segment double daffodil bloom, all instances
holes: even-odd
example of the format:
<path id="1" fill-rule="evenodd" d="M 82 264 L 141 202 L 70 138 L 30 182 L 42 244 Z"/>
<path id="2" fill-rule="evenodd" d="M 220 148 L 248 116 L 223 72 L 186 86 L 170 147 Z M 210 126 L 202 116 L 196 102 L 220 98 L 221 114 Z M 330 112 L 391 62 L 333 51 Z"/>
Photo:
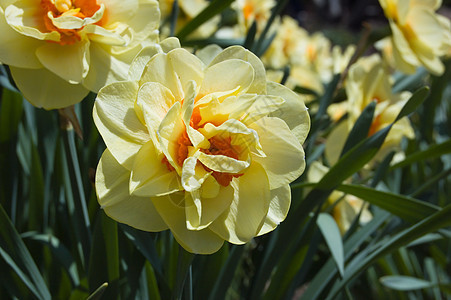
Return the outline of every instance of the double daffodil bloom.
<path id="1" fill-rule="evenodd" d="M 90 91 L 97 92 L 103 85 L 116 81 L 126 79 L 130 63 L 145 44 L 158 42 L 159 13 L 157 0 L 132 0 L 128 1 L 108 0 L 1 0 L 0 5 L 0 61 L 9 65 L 15 82 L 27 100 L 36 106 L 48 109 L 65 107 L 80 102 Z"/>
<path id="2" fill-rule="evenodd" d="M 336 126 L 327 139 L 325 153 L 329 163 L 334 164 L 338 159 L 345 142 L 347 136 L 365 107 L 373 101 L 377 102 L 372 124 L 369 131 L 369 136 L 392 123 L 395 119 L 411 95 L 411 92 L 392 93 L 391 88 L 390 77 L 379 55 L 375 54 L 372 56 L 361 58 L 350 69 L 346 85 L 348 119 Z M 372 162 L 379 161 L 383 159 L 388 153 L 394 150 L 399 150 L 400 144 L 403 137 L 411 139 L 414 138 L 414 131 L 407 117 L 404 117 L 395 123 L 391 129 L 382 146 L 376 155 Z M 330 108 L 329 112 L 341 114 L 341 112 L 333 112 L 334 110 Z M 338 110 L 343 111 L 343 105 Z"/>
<path id="3" fill-rule="evenodd" d="M 443 16 L 434 13 L 441 5 L 442 0 L 379 0 L 385 14 L 389 21 L 392 34 L 390 39 L 392 47 L 385 45 L 384 50 L 389 48 L 396 67 L 406 73 L 413 73 L 418 66 L 423 66 L 430 72 L 435 75 L 441 75 L 444 71 L 444 67 L 439 57 L 446 55 L 451 47 L 451 29 L 450 20 Z"/>
<path id="4" fill-rule="evenodd" d="M 303 172 L 305 163 L 302 144 L 309 130 L 309 117 L 305 106 L 295 93 L 281 85 L 266 81 L 264 66 L 255 55 L 241 47 L 234 46 L 218 53 L 213 46 L 201 56 L 205 63 L 196 56 L 181 48 L 154 55 L 142 69 L 132 64 L 130 81 L 114 83 L 101 89 L 97 97 L 93 113 L 95 123 L 107 146 L 97 168 L 96 187 L 99 203 L 108 215 L 114 219 L 142 230 L 155 232 L 170 229 L 178 242 L 189 252 L 208 254 L 217 251 L 225 240 L 235 244 L 244 244 L 254 237 L 271 231 L 286 217 L 290 204 L 290 183 Z"/>

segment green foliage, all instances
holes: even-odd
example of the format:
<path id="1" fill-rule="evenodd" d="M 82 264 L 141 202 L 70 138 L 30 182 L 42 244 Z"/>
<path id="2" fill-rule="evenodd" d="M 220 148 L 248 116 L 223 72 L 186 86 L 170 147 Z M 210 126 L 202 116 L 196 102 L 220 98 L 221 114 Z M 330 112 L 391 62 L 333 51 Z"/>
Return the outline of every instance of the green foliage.
<path id="1" fill-rule="evenodd" d="M 376 108 L 375 101 L 367 106 L 348 135 L 340 158 L 318 182 L 309 182 L 305 174 L 292 185 L 292 206 L 286 220 L 273 232 L 255 239 L 247 245 L 225 245 L 217 253 L 207 256 L 189 254 L 179 246 L 169 231 L 157 233 L 144 232 L 114 221 L 108 217 L 98 205 L 93 185 L 95 166 L 105 147 L 93 123 L 91 114 L 95 95 L 90 94 L 70 112 L 45 111 L 32 107 L 13 86 L 5 67 L 0 65 L 0 244 L 0 299 L 253 299 L 319 299 L 356 298 L 381 299 L 443 299 L 451 296 L 451 278 L 449 272 L 451 257 L 451 199 L 451 135 L 450 129 L 451 63 L 447 61 L 445 74 L 440 77 L 429 76 L 423 68 L 413 75 L 397 75 L 393 91 L 415 91 L 393 123 L 368 137 Z M 266 25 L 260 33 L 255 22 L 249 29 L 245 39 L 218 39 L 214 37 L 198 40 L 188 38 L 198 27 L 217 14 L 225 15 L 232 1 L 215 0 L 176 34 L 184 46 L 200 47 L 213 43 L 223 46 L 243 44 L 259 56 L 263 55 L 274 38 L 271 27 L 288 1 L 278 1 Z M 307 172 L 312 162 L 323 158 L 325 138 L 336 124 L 326 115 L 328 107 L 339 100 L 344 77 L 337 73 L 325 87 L 322 95 L 307 88 L 296 87 L 295 91 L 313 98 L 311 114 L 312 127 L 305 145 Z M 387 155 L 371 173 L 366 168 L 381 147 L 395 123 L 407 116 L 415 127 L 415 140 L 403 141 L 404 158 L 397 160 L 394 152 Z M 362 209 L 343 237 L 331 214 L 345 195 L 352 195 L 369 203 L 373 219 L 366 223 L 360 223 Z M 343 192 L 342 197 L 331 206 L 327 206 L 328 198 L 335 191 Z M 173 34 L 176 15 L 175 11 L 171 20 Z"/>

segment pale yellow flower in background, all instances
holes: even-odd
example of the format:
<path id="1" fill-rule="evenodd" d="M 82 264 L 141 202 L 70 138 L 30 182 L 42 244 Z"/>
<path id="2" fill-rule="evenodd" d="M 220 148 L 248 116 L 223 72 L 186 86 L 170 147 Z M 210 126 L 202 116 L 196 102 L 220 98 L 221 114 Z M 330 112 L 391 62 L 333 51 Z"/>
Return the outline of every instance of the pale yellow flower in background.
<path id="1" fill-rule="evenodd" d="M 324 208 L 333 206 L 331 213 L 339 228 L 342 235 L 350 228 L 356 217 L 358 217 L 360 212 L 359 224 L 363 225 L 371 221 L 372 217 L 368 204 L 359 198 L 339 191 L 333 191 L 328 198 Z M 318 162 L 319 161 L 314 161 L 308 170 L 307 179 L 310 182 L 319 182 L 330 169 Z"/>
<path id="2" fill-rule="evenodd" d="M 262 57 L 262 60 L 266 67 L 277 69 L 281 69 L 288 65 L 291 65 L 299 61 L 302 49 L 300 41 L 308 39 L 308 32 L 298 25 L 297 21 L 288 16 L 284 16 L 281 23 L 278 27 L 277 34 L 269 47 Z"/>
<path id="3" fill-rule="evenodd" d="M 396 68 L 406 73 L 413 73 L 417 67 L 423 66 L 430 72 L 435 75 L 441 75 L 444 71 L 444 66 L 439 58 L 449 53 L 451 46 L 451 24 L 449 19 L 434 12 L 441 6 L 442 0 L 379 0 L 385 14 L 389 21 L 392 35 L 390 40 L 392 44 L 392 55 Z M 384 47 L 383 49 L 390 51 L 390 48 Z"/>
<path id="4" fill-rule="evenodd" d="M 377 101 L 373 122 L 368 135 L 372 135 L 381 129 L 387 126 L 394 121 L 404 105 L 411 96 L 411 92 L 405 92 L 394 94 L 391 90 L 390 76 L 379 55 L 375 54 L 372 56 L 361 58 L 350 68 L 348 78 L 346 82 L 347 105 L 348 119 L 339 124 L 332 131 L 328 137 L 326 144 L 325 154 L 330 164 L 334 164 L 338 159 L 347 137 L 350 131 L 363 110 L 372 101 Z M 399 151 L 401 141 L 403 137 L 411 139 L 414 138 L 414 131 L 407 117 L 405 117 L 394 124 L 381 148 L 376 155 L 372 162 L 381 161 L 391 150 Z"/>
<path id="5" fill-rule="evenodd" d="M 246 34 L 249 29 L 252 25 L 254 21 L 257 23 L 257 33 L 264 29 L 265 26 L 271 15 L 271 9 L 276 5 L 276 1 L 272 0 L 237 0 L 231 5 L 237 13 L 240 30 L 241 33 Z"/>
<path id="6" fill-rule="evenodd" d="M 96 189 L 100 205 L 111 218 L 139 229 L 149 231 L 161 231 L 169 228 L 178 242 L 189 252 L 208 254 L 217 251 L 225 241 L 241 245 L 255 237 L 273 230 L 287 215 L 291 199 L 289 183 L 302 174 L 305 164 L 302 146 L 309 129 L 309 117 L 305 106 L 296 94 L 284 86 L 267 81 L 263 64 L 255 55 L 241 47 L 235 46 L 219 52 L 217 47 L 211 47 L 200 52 L 201 59 L 182 48 L 167 49 L 152 56 L 145 66 L 140 62 L 132 64 L 130 80 L 111 84 L 101 89 L 97 97 L 93 113 L 95 123 L 108 147 L 97 166 Z"/>
<path id="7" fill-rule="evenodd" d="M 157 0 L 131 0 L 127 1 L 109 0 L 41 0 L 13 0 L 0 2 L 0 62 L 9 65 L 14 80 L 26 99 L 36 106 L 48 109 L 65 107 L 80 102 L 90 91 L 97 92 L 103 85 L 116 81 L 126 79 L 130 63 L 145 44 L 156 43 L 158 38 L 159 12 Z"/>
<path id="8" fill-rule="evenodd" d="M 201 12 L 208 6 L 210 2 L 206 0 L 178 0 L 179 12 L 177 20 L 176 28 L 176 32 L 184 26 Z M 220 17 L 219 15 L 212 18 L 203 24 L 192 33 L 190 35 L 191 38 L 205 38 L 209 37 L 218 30 L 218 25 L 220 21 Z M 162 30 L 161 35 L 166 38 L 169 34 L 170 27 L 170 22 L 169 18 L 171 15 L 174 3 L 174 0 L 159 0 L 160 7 L 161 13 Z"/>

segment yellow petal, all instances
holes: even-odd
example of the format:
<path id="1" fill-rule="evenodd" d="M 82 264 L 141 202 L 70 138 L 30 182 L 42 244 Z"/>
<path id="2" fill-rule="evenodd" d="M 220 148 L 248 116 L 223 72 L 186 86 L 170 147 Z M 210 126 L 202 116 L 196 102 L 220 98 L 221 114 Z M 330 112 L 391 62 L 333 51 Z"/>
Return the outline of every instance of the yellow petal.
<path id="1" fill-rule="evenodd" d="M 143 197 L 161 196 L 182 190 L 182 187 L 180 183 L 180 179 L 176 172 L 170 171 L 162 161 L 163 155 L 158 153 L 152 141 L 149 141 L 141 147 L 135 158 L 133 167 L 131 171 L 130 184 L 130 194 Z"/>
<path id="2" fill-rule="evenodd" d="M 171 91 L 159 83 L 151 82 L 147 82 L 142 85 L 139 90 L 136 104 L 140 111 L 143 115 L 143 119 L 141 121 L 145 122 L 149 132 L 149 134 L 155 145 L 158 145 L 159 142 L 156 136 L 156 133 L 163 119 L 171 107 L 175 102 L 174 96 L 172 95 Z"/>
<path id="3" fill-rule="evenodd" d="M 135 82 L 117 82 L 103 88 L 99 93 L 96 100 L 93 111 L 93 115 L 94 121 L 106 145 L 118 162 L 129 170 L 132 170 L 134 157 L 139 150 L 150 138 L 147 129 L 138 118 L 134 110 L 134 104 L 138 91 L 138 84 Z"/>
<path id="4" fill-rule="evenodd" d="M 245 61 L 251 64 L 254 71 L 254 79 L 251 85 L 248 87 L 247 92 L 249 93 L 266 94 L 266 72 L 263 64 L 260 59 L 251 52 L 240 46 L 232 46 L 227 48 L 216 56 L 212 61 L 209 66 L 209 67 L 221 62 L 232 59 L 237 59 Z"/>
<path id="5" fill-rule="evenodd" d="M 190 192 L 198 191 L 201 187 L 206 178 L 210 175 L 201 165 L 197 163 L 198 161 L 198 154 L 201 152 L 196 152 L 193 156 L 186 158 L 183 164 L 182 170 L 181 181 L 183 187 L 185 191 Z"/>
<path id="6" fill-rule="evenodd" d="M 234 191 L 230 184 L 229 186 L 219 188 L 221 189 L 217 196 L 210 198 L 200 197 L 201 195 L 197 193 L 186 193 L 185 201 L 186 205 L 185 210 L 186 212 L 187 228 L 193 230 L 200 230 L 207 227 L 220 215 L 229 207 L 233 199 Z"/>
<path id="7" fill-rule="evenodd" d="M 203 75 L 203 64 L 198 58 L 191 54 L 186 49 L 178 48 L 180 49 L 175 49 L 166 54 L 161 53 L 156 55 L 150 60 L 141 77 L 141 82 L 158 82 L 169 88 L 177 100 L 182 100 L 185 96 L 185 89 L 187 86 L 188 81 L 193 80 L 197 83 L 198 87 L 202 81 Z"/>
<path id="8" fill-rule="evenodd" d="M 97 93 L 103 86 L 114 82 L 126 80 L 127 78 L 129 67 L 133 59 L 141 48 L 132 49 L 120 55 L 114 55 L 97 43 L 91 43 L 90 48 L 90 63 L 89 72 L 83 82 L 83 85 L 90 90 Z"/>
<path id="9" fill-rule="evenodd" d="M 71 45 L 62 45 L 55 43 L 47 43 L 36 50 L 36 55 L 42 64 L 48 69 L 63 79 L 72 83 L 80 83 L 87 74 L 89 70 L 90 59 L 89 50 L 90 41 L 87 40 L 80 42 Z"/>
<path id="10" fill-rule="evenodd" d="M 219 46 L 215 44 L 211 44 L 213 45 L 209 45 L 201 49 L 196 52 L 196 56 L 200 58 L 202 62 L 206 65 L 209 65 L 211 62 L 223 49 Z"/>
<path id="11" fill-rule="evenodd" d="M 287 185 L 299 177 L 303 172 L 305 167 L 304 152 L 302 147 L 296 138 L 291 132 L 285 122 L 278 118 L 265 117 L 249 127 L 255 130 L 258 134 L 262 148 L 266 155 L 265 157 L 254 156 L 252 159 L 262 165 L 268 177 L 271 190 Z"/>
<path id="12" fill-rule="evenodd" d="M 185 125 L 180 117 L 181 111 L 181 107 L 180 102 L 176 102 L 169 110 L 168 112 L 161 122 L 161 123 L 157 132 L 157 135 L 160 142 L 160 146 L 168 161 L 175 169 L 181 175 L 181 166 L 178 164 L 177 159 L 178 155 L 177 155 L 179 146 L 178 141 L 179 138 L 185 130 Z"/>
<path id="13" fill-rule="evenodd" d="M 224 241 L 208 228 L 196 231 L 187 229 L 186 225 L 185 208 L 174 204 L 179 202 L 180 199 L 171 199 L 171 198 L 178 197 L 184 199 L 184 193 L 177 193 L 166 196 L 151 198 L 157 210 L 165 222 L 169 227 L 175 238 L 180 245 L 189 252 L 201 254 L 210 254 L 216 252 L 222 245 Z"/>
<path id="14" fill-rule="evenodd" d="M 46 69 L 23 69 L 10 66 L 11 73 L 14 80 L 19 89 L 23 94 L 26 99 L 36 107 L 42 107 L 46 109 L 52 109 L 63 108 L 80 102 L 89 92 L 89 91 L 79 84 L 70 84 Z M 35 82 L 39 78 L 39 83 Z"/>
<path id="15" fill-rule="evenodd" d="M 269 95 L 280 96 L 285 102 L 278 109 L 278 110 L 270 114 L 270 116 L 280 118 L 285 121 L 288 126 L 293 133 L 297 138 L 300 143 L 303 144 L 307 136 L 310 129 L 310 118 L 306 107 L 304 103 L 300 97 L 295 93 L 291 90 L 279 84 L 272 82 L 268 82 L 267 87 L 268 93 Z"/>
<path id="16" fill-rule="evenodd" d="M 223 239 L 235 244 L 242 244 L 248 242 L 260 232 L 268 213 L 270 199 L 269 183 L 264 168 L 257 163 L 253 163 L 241 177 L 232 179 L 231 186 L 235 189 L 234 198 L 229 208 L 208 227 Z"/>
<path id="17" fill-rule="evenodd" d="M 0 51 L 0 60 L 2 63 L 21 68 L 42 68 L 42 64 L 38 60 L 35 55 L 35 51 L 43 42 L 19 33 L 10 27 L 6 22 L 4 11 L 0 8 L 0 30 L 1 34 Z"/>
<path id="18" fill-rule="evenodd" d="M 48 16 L 54 26 L 60 29 L 80 29 L 85 26 L 91 24 L 98 23 L 102 18 L 105 10 L 105 6 L 102 2 L 99 9 L 90 17 L 81 18 L 70 15 L 62 15 L 58 17 L 54 17 L 52 12 L 48 12 L 47 16 Z"/>
<path id="19" fill-rule="evenodd" d="M 127 41 L 119 35 L 100 26 L 92 24 L 85 26 L 81 32 L 83 34 L 87 34 L 91 42 L 112 46 L 125 46 Z"/>
<path id="20" fill-rule="evenodd" d="M 270 196 L 271 198 L 268 213 L 265 219 L 265 221 L 258 235 L 259 236 L 267 233 L 275 229 L 286 217 L 288 213 L 290 207 L 291 201 L 291 191 L 289 185 L 286 185 L 270 191 Z"/>
<path id="21" fill-rule="evenodd" d="M 332 131 L 327 138 L 325 148 L 325 155 L 330 165 L 334 165 L 338 160 L 350 130 L 348 122 L 344 121 L 337 125 Z"/>
<path id="22" fill-rule="evenodd" d="M 128 187 L 130 172 L 121 166 L 107 149 L 103 154 L 99 162 L 96 173 L 96 190 L 99 203 L 107 215 L 119 222 L 124 223 L 141 230 L 152 231 L 161 231 L 167 229 L 167 226 L 156 210 L 150 197 L 138 197 L 129 195 L 129 187 Z"/>
<path id="23" fill-rule="evenodd" d="M 254 79 L 254 71 L 250 63 L 248 63 L 242 60 L 234 59 L 231 59 L 212 65 L 205 70 L 205 77 L 198 95 L 203 96 L 215 92 L 224 92 L 236 89 L 239 86 L 238 92 L 246 92 Z"/>
<path id="24" fill-rule="evenodd" d="M 151 46 L 144 47 L 138 54 L 134 59 L 131 64 L 130 67 L 128 74 L 128 79 L 130 80 L 134 80 L 138 81 L 141 77 L 144 70 L 147 64 L 153 56 L 159 53 L 161 53 L 161 48 L 157 45 L 149 45 Z"/>

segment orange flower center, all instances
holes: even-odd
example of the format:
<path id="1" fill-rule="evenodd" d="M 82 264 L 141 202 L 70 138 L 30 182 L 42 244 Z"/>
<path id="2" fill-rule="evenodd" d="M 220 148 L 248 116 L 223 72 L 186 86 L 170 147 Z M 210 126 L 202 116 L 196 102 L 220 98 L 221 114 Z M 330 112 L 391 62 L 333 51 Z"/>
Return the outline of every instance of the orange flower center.
<path id="1" fill-rule="evenodd" d="M 82 19 L 93 16 L 100 8 L 96 0 L 41 0 L 41 6 L 43 10 L 43 16 L 45 27 L 49 32 L 56 31 L 60 33 L 60 41 L 56 43 L 63 45 L 70 45 L 82 40 L 78 32 L 81 29 L 64 29 L 56 27 L 48 15 L 49 11 L 55 18 L 62 16 L 74 16 Z"/>
<path id="2" fill-rule="evenodd" d="M 209 155 L 221 155 L 230 157 L 235 159 L 239 159 L 239 152 L 236 146 L 232 146 L 230 137 L 225 138 L 217 137 L 216 136 L 209 139 L 210 145 L 209 149 L 201 149 L 202 152 Z M 188 156 L 189 151 L 188 147 L 193 146 L 185 129 L 177 140 L 178 148 L 176 155 L 176 161 L 179 166 L 183 166 L 183 163 Z M 244 174 L 235 174 L 218 172 L 210 169 L 201 163 L 204 169 L 208 172 L 212 172 L 212 176 L 216 179 L 219 184 L 225 187 L 229 185 L 233 178 L 242 176 Z M 199 126 L 201 119 L 199 108 L 195 106 L 190 122 L 190 126 L 196 129 L 203 127 L 205 124 Z M 164 156 L 161 163 L 165 164 L 169 171 L 174 171 L 174 168 Z M 219 126 L 221 124 L 215 124 L 215 126 Z"/>
<path id="3" fill-rule="evenodd" d="M 368 134 L 368 136 L 371 136 L 376 133 L 381 125 L 381 115 L 379 115 L 375 117 L 370 127 Z"/>

